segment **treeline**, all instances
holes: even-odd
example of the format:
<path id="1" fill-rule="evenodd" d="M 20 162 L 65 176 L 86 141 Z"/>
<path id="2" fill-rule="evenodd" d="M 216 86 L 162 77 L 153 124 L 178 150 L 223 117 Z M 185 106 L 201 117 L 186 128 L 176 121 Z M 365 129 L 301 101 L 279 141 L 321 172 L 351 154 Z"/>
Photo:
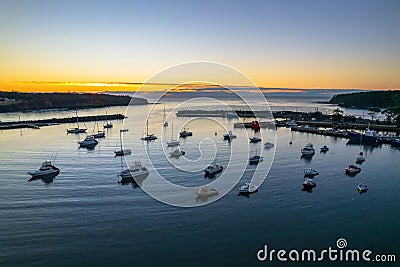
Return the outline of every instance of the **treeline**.
<path id="1" fill-rule="evenodd" d="M 47 109 L 68 108 L 66 109 L 85 108 L 94 108 L 110 106 L 126 106 L 130 103 L 136 105 L 143 105 L 148 104 L 147 100 L 142 98 L 133 98 L 129 96 L 120 96 L 104 94 L 84 93 L 32 93 L 10 92 L 4 92 L 0 91 L 0 112 L 8 112 L 30 110 Z"/>
<path id="2" fill-rule="evenodd" d="M 361 92 L 357 93 L 341 94 L 333 96 L 329 103 L 332 104 L 337 104 L 341 106 L 347 107 L 368 108 L 374 107 L 385 108 L 389 108 L 396 107 L 400 106 L 400 91 L 371 91 L 369 92 Z"/>

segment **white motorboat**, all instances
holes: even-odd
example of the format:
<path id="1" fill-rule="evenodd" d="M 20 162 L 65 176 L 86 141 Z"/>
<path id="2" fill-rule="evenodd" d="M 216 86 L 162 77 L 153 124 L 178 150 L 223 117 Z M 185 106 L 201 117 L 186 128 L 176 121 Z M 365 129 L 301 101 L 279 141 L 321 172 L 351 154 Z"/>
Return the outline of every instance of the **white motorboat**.
<path id="1" fill-rule="evenodd" d="M 79 123 L 79 119 L 77 111 L 77 107 L 76 109 L 76 119 L 77 127 L 73 128 L 67 129 L 67 133 L 74 133 L 72 134 L 85 133 L 87 130 L 87 128 L 80 128 Z"/>
<path id="2" fill-rule="evenodd" d="M 361 193 L 365 193 L 368 189 L 368 185 L 366 184 L 364 184 L 360 183 L 359 185 L 358 183 L 357 190 L 361 195 Z"/>
<path id="3" fill-rule="evenodd" d="M 188 131 L 184 128 L 182 132 L 180 132 L 180 137 L 184 138 L 190 136 L 194 135 L 191 133 L 193 132 Z"/>
<path id="4" fill-rule="evenodd" d="M 223 139 L 226 140 L 231 140 L 235 138 L 236 138 L 238 137 L 231 132 L 233 131 L 229 131 L 228 133 L 223 135 Z"/>
<path id="5" fill-rule="evenodd" d="M 362 169 L 358 167 L 353 165 L 348 165 L 345 169 L 345 173 L 348 174 L 355 174 L 360 172 L 361 170 Z"/>
<path id="6" fill-rule="evenodd" d="M 363 152 L 360 152 L 356 159 L 356 163 L 360 163 L 359 164 L 364 162 L 366 159 L 364 156 Z"/>
<path id="7" fill-rule="evenodd" d="M 322 152 L 326 152 L 330 150 L 329 149 L 325 144 L 324 146 L 320 148 L 321 153 Z"/>
<path id="8" fill-rule="evenodd" d="M 255 136 L 251 138 L 250 139 L 250 143 L 257 143 L 262 141 L 263 140 L 259 137 Z"/>
<path id="9" fill-rule="evenodd" d="M 128 169 L 124 170 L 117 175 L 122 179 L 125 179 L 140 178 L 148 175 L 149 173 L 148 169 L 142 165 L 140 161 L 135 161 Z"/>
<path id="10" fill-rule="evenodd" d="M 197 196 L 200 197 L 209 197 L 218 195 L 219 193 L 216 188 L 204 186 L 203 187 L 199 187 L 196 191 Z"/>
<path id="11" fill-rule="evenodd" d="M 212 176 L 221 172 L 222 172 L 223 168 L 223 167 L 216 163 L 213 163 L 207 167 L 204 171 L 205 171 L 205 176 Z"/>
<path id="12" fill-rule="evenodd" d="M 53 165 L 52 165 L 51 161 L 44 161 L 39 169 L 39 170 L 32 172 L 28 172 L 28 174 L 32 176 L 32 179 L 47 177 L 54 177 L 58 175 L 60 171 L 59 168 L 58 168 Z"/>
<path id="13" fill-rule="evenodd" d="M 180 150 L 181 149 L 176 149 L 172 152 L 170 152 L 170 156 L 173 157 L 179 158 L 181 156 L 185 155 L 185 152 Z"/>
<path id="14" fill-rule="evenodd" d="M 315 154 L 315 149 L 314 149 L 312 144 L 311 143 L 307 143 L 303 149 L 301 149 L 301 154 L 304 156 L 311 156 Z"/>
<path id="15" fill-rule="evenodd" d="M 238 188 L 238 194 L 250 194 L 254 193 L 258 191 L 258 186 L 252 185 L 250 184 L 252 183 L 246 182 L 245 184 Z"/>
<path id="16" fill-rule="evenodd" d="M 312 168 L 307 168 L 309 169 L 304 170 L 304 175 L 310 177 L 315 177 L 313 176 L 319 175 L 319 171 Z"/>
<path id="17" fill-rule="evenodd" d="M 316 187 L 316 183 L 311 179 L 305 179 L 305 181 L 303 183 L 303 188 L 306 190 L 311 190 L 311 189 Z"/>
<path id="18" fill-rule="evenodd" d="M 98 143 L 98 142 L 94 137 L 93 135 L 89 135 L 82 141 L 77 142 L 79 143 L 80 147 L 89 148 L 91 148 L 97 145 Z"/>
<path id="19" fill-rule="evenodd" d="M 131 155 L 131 149 L 124 149 L 123 147 L 122 136 L 122 132 L 124 132 L 122 128 L 120 131 L 120 150 L 116 151 L 114 151 L 115 155 L 116 156 L 120 156 Z"/>
<path id="20" fill-rule="evenodd" d="M 167 146 L 169 147 L 173 147 L 178 146 L 180 145 L 180 141 L 176 140 L 174 140 L 174 134 L 173 129 L 174 131 L 174 126 L 172 122 L 172 128 L 171 126 L 172 130 L 171 137 L 171 141 L 167 142 Z"/>
<path id="21" fill-rule="evenodd" d="M 267 143 L 264 143 L 264 148 L 269 149 L 273 147 L 274 147 L 274 143 L 269 142 L 265 142 Z"/>

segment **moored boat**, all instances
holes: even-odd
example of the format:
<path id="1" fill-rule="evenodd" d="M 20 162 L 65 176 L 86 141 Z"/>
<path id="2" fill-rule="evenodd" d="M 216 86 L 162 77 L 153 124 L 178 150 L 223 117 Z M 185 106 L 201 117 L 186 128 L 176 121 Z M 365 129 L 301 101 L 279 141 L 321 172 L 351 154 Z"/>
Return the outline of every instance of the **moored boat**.
<path id="1" fill-rule="evenodd" d="M 315 149 L 314 149 L 312 144 L 311 143 L 307 143 L 303 149 L 301 149 L 301 154 L 304 156 L 311 156 L 315 154 Z"/>
<path id="2" fill-rule="evenodd" d="M 193 132 L 188 131 L 184 128 L 182 132 L 180 132 L 180 137 L 184 138 L 190 136 L 194 135 L 191 133 Z"/>
<path id="3" fill-rule="evenodd" d="M 235 138 L 238 137 L 231 132 L 233 131 L 229 131 L 228 133 L 223 135 L 223 139 L 226 140 L 230 140 Z"/>
<path id="4" fill-rule="evenodd" d="M 366 184 L 364 184 L 360 183 L 359 185 L 358 183 L 357 190 L 361 195 L 361 193 L 365 193 L 368 189 L 368 185 Z"/>
<path id="5" fill-rule="evenodd" d="M 28 174 L 32 176 L 32 180 L 39 178 L 48 177 L 54 177 L 58 175 L 60 171 L 59 168 L 55 167 L 51 162 L 52 161 L 44 161 L 39 169 L 39 170 L 32 172 L 28 172 Z"/>
<path id="6" fill-rule="evenodd" d="M 304 186 L 302 187 L 306 190 L 311 190 L 311 189 L 316 187 L 316 183 L 313 180 L 309 179 L 305 179 L 305 180 L 302 185 Z"/>
<path id="7" fill-rule="evenodd" d="M 196 191 L 197 196 L 200 197 L 209 197 L 218 195 L 219 193 L 217 189 L 212 187 L 202 186 L 203 187 L 199 187 Z"/>
<path id="8" fill-rule="evenodd" d="M 263 140 L 259 137 L 255 136 L 250 138 L 250 143 L 257 143 L 262 141 Z"/>
<path id="9" fill-rule="evenodd" d="M 320 148 L 321 153 L 322 152 L 326 152 L 330 150 L 329 149 L 325 144 L 324 146 Z"/>
<path id="10" fill-rule="evenodd" d="M 355 174 L 360 172 L 361 170 L 362 169 L 354 165 L 348 165 L 345 169 L 345 173 L 348 174 Z"/>
<path id="11" fill-rule="evenodd" d="M 91 148 L 97 145 L 98 143 L 98 142 L 94 137 L 93 135 L 89 135 L 82 141 L 77 142 L 79 143 L 80 147 L 89 148 Z"/>
<path id="12" fill-rule="evenodd" d="M 309 169 L 304 170 L 304 175 L 308 177 L 313 177 L 317 175 L 319 175 L 319 171 L 312 168 L 307 168 Z"/>
<path id="13" fill-rule="evenodd" d="M 247 182 L 246 183 L 239 187 L 238 189 L 238 193 L 239 195 L 242 194 L 250 194 L 254 193 L 258 191 L 258 186 L 254 185 L 251 185 L 251 183 Z"/>
<path id="14" fill-rule="evenodd" d="M 207 167 L 204 171 L 205 171 L 205 176 L 212 176 L 221 172 L 222 172 L 223 168 L 222 166 L 216 163 L 213 163 Z"/>

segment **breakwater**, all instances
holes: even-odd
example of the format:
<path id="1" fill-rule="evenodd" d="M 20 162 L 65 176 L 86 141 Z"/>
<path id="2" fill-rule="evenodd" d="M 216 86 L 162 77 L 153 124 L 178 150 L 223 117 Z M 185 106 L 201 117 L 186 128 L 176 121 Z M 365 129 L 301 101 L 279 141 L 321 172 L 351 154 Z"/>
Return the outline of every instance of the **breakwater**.
<path id="1" fill-rule="evenodd" d="M 19 121 L 7 122 L 0 122 L 0 130 L 14 129 L 25 128 L 32 128 L 39 129 L 40 127 L 65 123 L 75 123 L 77 119 L 74 117 L 68 117 L 64 118 L 55 118 L 36 120 Z M 79 117 L 79 122 L 101 121 L 112 120 L 122 120 L 126 118 L 126 116 L 119 114 L 113 114 L 111 115 L 103 115 L 87 116 Z"/>

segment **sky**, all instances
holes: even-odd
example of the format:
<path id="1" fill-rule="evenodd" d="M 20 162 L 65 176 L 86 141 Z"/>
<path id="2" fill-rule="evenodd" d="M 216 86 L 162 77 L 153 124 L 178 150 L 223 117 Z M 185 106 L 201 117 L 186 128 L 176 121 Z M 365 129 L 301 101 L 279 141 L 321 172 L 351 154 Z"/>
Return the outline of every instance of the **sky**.
<path id="1" fill-rule="evenodd" d="M 280 88 L 333 88 L 400 89 L 400 1 L 343 0 L 261 1 L 152 1 L 81 1 L 0 0 L 0 90 L 41 91 L 77 91 L 134 89 L 138 86 L 124 83 L 144 83 L 152 76 L 169 67 L 186 62 L 199 61 L 217 62 L 234 68 L 246 75 L 259 87 Z"/>

